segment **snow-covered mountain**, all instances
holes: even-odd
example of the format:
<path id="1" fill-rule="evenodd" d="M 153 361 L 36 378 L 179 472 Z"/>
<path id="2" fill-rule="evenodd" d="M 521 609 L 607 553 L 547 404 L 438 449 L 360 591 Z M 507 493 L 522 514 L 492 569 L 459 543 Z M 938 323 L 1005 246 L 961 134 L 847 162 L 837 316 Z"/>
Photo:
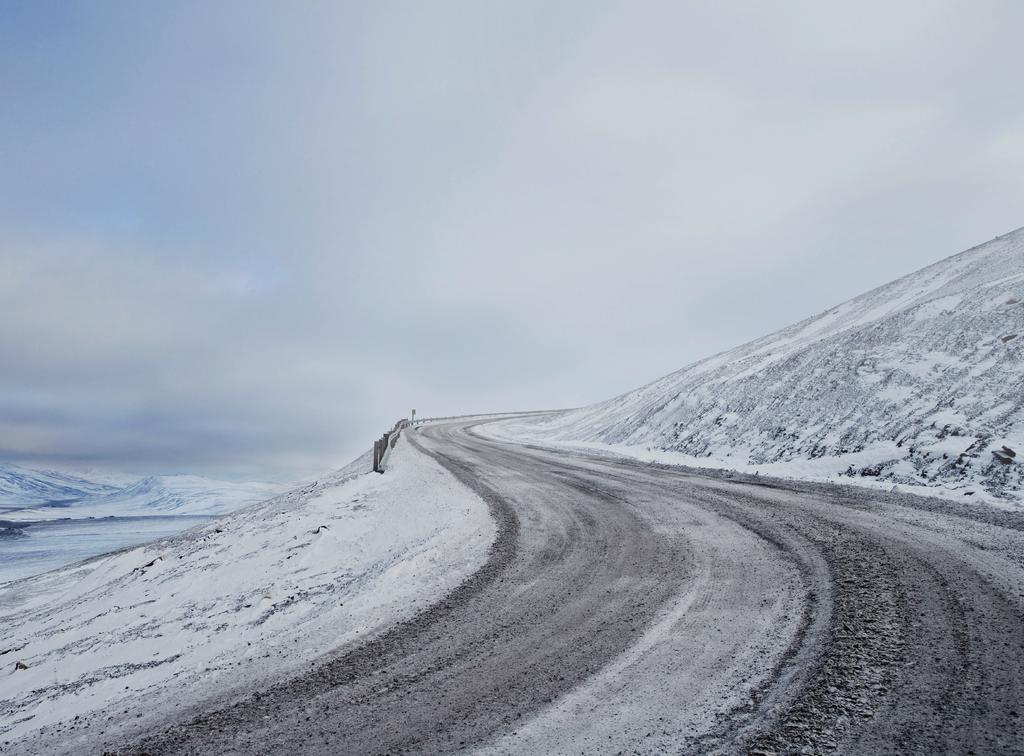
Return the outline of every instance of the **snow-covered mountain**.
<path id="1" fill-rule="evenodd" d="M 967 494 L 982 492 L 1001 498 L 1024 500 L 1024 228 L 925 268 L 773 334 L 693 364 L 637 390 L 598 404 L 520 423 L 509 431 L 521 436 L 630 451 L 668 460 L 813 477 L 849 476 L 901 484 L 939 486 Z"/>
<path id="2" fill-rule="evenodd" d="M 284 486 L 264 483 L 235 483 L 188 475 L 152 476 L 118 485 L 109 476 L 98 481 L 72 474 L 45 470 L 35 470 L 13 465 L 0 465 L 0 519 L 16 521 L 93 517 L 154 515 L 220 515 L 246 505 L 267 499 L 281 492 Z"/>
<path id="3" fill-rule="evenodd" d="M 75 475 L 49 470 L 34 470 L 14 465 L 0 465 L 0 512 L 5 508 L 19 508 L 31 506 L 67 506 L 92 497 L 108 495 L 118 490 L 117 486 L 104 482 L 99 482 Z"/>
<path id="4" fill-rule="evenodd" d="M 251 503 L 266 500 L 284 489 L 280 485 L 264 483 L 234 483 L 187 475 L 149 476 L 104 497 L 90 501 L 91 506 L 108 508 L 120 511 L 130 509 L 151 514 L 197 514 L 220 515 Z"/>

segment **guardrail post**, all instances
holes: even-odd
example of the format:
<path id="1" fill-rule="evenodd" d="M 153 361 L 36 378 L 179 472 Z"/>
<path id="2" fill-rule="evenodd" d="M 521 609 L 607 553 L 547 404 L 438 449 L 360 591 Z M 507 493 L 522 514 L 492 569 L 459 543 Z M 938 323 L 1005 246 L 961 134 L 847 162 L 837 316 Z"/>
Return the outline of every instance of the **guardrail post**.
<path id="1" fill-rule="evenodd" d="M 384 432 L 380 438 L 374 441 L 373 452 L 373 471 L 379 473 L 384 473 L 384 459 L 395 446 L 400 437 L 401 431 L 411 425 L 410 421 L 403 418 L 396 422 L 394 426 L 391 430 Z"/>

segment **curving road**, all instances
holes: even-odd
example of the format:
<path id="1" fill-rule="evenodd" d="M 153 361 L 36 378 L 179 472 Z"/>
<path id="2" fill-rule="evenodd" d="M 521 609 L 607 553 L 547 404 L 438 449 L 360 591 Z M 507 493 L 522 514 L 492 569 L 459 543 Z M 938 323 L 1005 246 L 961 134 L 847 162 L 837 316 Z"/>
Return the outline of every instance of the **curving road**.
<path id="1" fill-rule="evenodd" d="M 135 753 L 438 753 L 464 750 L 491 753 L 1022 753 L 1024 737 L 1024 516 L 1018 513 L 843 487 L 712 476 L 614 458 L 584 456 L 490 440 L 470 420 L 421 427 L 406 435 L 419 450 L 433 456 L 485 499 L 500 528 L 487 564 L 440 604 L 307 674 L 119 749 Z"/>

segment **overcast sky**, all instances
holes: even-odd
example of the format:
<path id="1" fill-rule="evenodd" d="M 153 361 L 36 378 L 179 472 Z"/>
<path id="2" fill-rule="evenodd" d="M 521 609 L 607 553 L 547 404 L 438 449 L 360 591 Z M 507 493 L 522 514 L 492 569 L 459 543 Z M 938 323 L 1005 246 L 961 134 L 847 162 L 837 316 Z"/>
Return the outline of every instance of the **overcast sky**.
<path id="1" fill-rule="evenodd" d="M 234 2 L 26 2 L 0 2 L 0 461 L 243 478 L 295 478 L 344 464 L 411 406 L 422 415 L 574 406 L 610 397 L 699 359 L 796 321 L 891 279 L 1024 224 L 1024 4 L 976 2 L 603 3 L 593 2 L 280 3 Z"/>

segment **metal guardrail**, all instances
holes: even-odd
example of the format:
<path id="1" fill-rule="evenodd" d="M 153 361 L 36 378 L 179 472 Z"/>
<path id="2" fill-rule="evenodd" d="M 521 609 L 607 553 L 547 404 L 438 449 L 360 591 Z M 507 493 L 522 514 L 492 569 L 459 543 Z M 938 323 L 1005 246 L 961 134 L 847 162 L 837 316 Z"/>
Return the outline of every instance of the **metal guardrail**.
<path id="1" fill-rule="evenodd" d="M 397 421 L 392 429 L 382 434 L 382 437 L 374 442 L 373 457 L 373 472 L 382 473 L 385 471 L 388 459 L 392 450 L 397 443 L 403 429 L 410 426 L 410 421 L 406 419 L 402 419 Z"/>
<path id="2" fill-rule="evenodd" d="M 412 410 L 411 419 L 402 419 L 396 422 L 392 429 L 383 433 L 381 437 L 374 442 L 372 471 L 382 473 L 386 470 L 388 457 L 399 440 L 402 431 L 407 428 L 418 426 L 427 423 L 471 417 L 496 417 L 514 415 L 523 415 L 546 414 L 550 411 L 484 413 L 439 417 L 416 418 L 416 410 Z"/>
<path id="3" fill-rule="evenodd" d="M 417 418 L 412 421 L 410 425 L 417 426 L 428 423 L 477 417 L 493 417 L 516 416 L 520 415 L 525 416 L 537 414 L 546 414 L 550 411 L 543 410 L 541 411 L 522 411 L 466 414 L 459 415 Z"/>

